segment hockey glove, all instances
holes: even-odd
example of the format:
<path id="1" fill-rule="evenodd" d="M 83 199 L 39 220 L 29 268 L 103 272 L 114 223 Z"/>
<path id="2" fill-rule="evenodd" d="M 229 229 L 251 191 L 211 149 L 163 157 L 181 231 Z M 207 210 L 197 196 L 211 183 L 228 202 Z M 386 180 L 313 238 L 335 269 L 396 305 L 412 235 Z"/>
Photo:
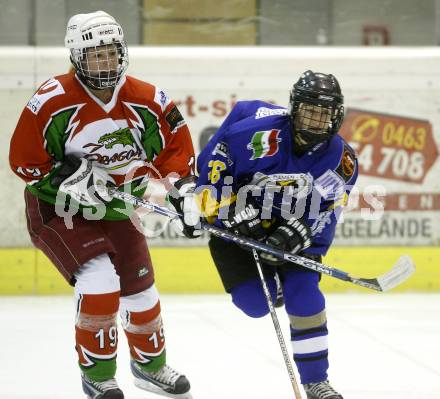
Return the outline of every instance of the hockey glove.
<path id="1" fill-rule="evenodd" d="M 267 237 L 266 242 L 269 245 L 275 248 L 294 254 L 304 249 L 308 248 L 311 244 L 311 231 L 308 225 L 303 220 L 292 218 L 282 224 L 281 226 L 277 227 L 275 231 Z M 263 261 L 272 265 L 280 265 L 286 262 L 268 253 L 262 252 L 260 255 Z"/>
<path id="2" fill-rule="evenodd" d="M 77 202 L 82 205 L 89 206 L 97 206 L 103 203 L 110 202 L 112 198 L 108 194 L 106 187 L 115 184 L 114 180 L 111 178 L 105 170 L 94 165 L 92 161 L 82 158 L 80 159 L 68 154 L 57 173 L 52 177 L 51 182 L 55 187 L 59 187 L 59 191 L 68 195 Z"/>
<path id="3" fill-rule="evenodd" d="M 174 187 L 168 194 L 168 199 L 173 209 L 182 216 L 178 219 L 172 219 L 170 223 L 173 229 L 179 234 L 191 239 L 199 237 L 202 233 L 200 229 L 201 212 L 195 194 L 196 176 L 188 176 L 175 182 Z"/>
<path id="4" fill-rule="evenodd" d="M 262 240 L 267 235 L 262 225 L 262 222 L 259 216 L 260 210 L 253 203 L 249 203 L 239 209 L 236 202 L 231 204 L 229 210 L 227 219 L 223 220 L 222 221 L 225 227 L 229 230 L 238 235 L 246 236 L 258 240 Z"/>

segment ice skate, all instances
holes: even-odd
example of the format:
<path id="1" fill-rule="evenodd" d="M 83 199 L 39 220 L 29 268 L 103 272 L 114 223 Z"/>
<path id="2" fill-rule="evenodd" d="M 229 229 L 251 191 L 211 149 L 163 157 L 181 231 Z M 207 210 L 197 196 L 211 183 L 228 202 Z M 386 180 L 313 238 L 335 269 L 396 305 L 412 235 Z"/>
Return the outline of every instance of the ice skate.
<path id="1" fill-rule="evenodd" d="M 119 388 L 117 384 L 115 379 L 111 379 L 104 381 L 99 382 L 91 380 L 84 375 L 82 375 L 82 384 L 84 393 L 87 395 L 88 399 L 124 399 L 124 394 Z"/>
<path id="2" fill-rule="evenodd" d="M 131 369 L 135 378 L 134 383 L 138 388 L 161 395 L 178 399 L 192 399 L 190 392 L 190 384 L 187 378 L 182 374 L 181 374 L 167 365 L 155 372 L 149 372 L 142 370 L 140 366 L 133 360 L 131 362 Z"/>
<path id="3" fill-rule="evenodd" d="M 324 381 L 316 383 L 304 384 L 304 388 L 307 395 L 307 399 L 343 399 L 342 395 L 341 395 L 332 388 L 328 381 Z"/>

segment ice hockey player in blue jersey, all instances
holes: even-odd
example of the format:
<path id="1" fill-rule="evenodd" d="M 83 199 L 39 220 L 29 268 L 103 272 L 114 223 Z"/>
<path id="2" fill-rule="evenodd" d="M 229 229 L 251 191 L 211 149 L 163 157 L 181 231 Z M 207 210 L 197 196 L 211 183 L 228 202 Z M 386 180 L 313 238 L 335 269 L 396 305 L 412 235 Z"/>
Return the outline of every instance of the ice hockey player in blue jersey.
<path id="1" fill-rule="evenodd" d="M 244 101 L 237 104 L 199 156 L 197 164 L 199 173 L 197 191 L 209 220 L 238 234 L 261 240 L 275 247 L 320 261 L 331 245 L 340 213 L 357 178 L 357 163 L 354 152 L 338 133 L 344 116 L 343 97 L 338 81 L 333 75 L 313 72 L 309 70 L 302 75 L 292 89 L 288 109 L 260 101 Z M 267 282 L 274 300 L 276 296 L 276 277 L 280 279 L 287 313 L 290 323 L 291 340 L 295 362 L 308 399 L 342 399 L 328 382 L 328 331 L 324 296 L 319 288 L 320 273 L 286 264 L 268 254 L 260 253 Z M 256 318 L 268 314 L 269 310 L 257 272 L 252 253 L 236 244 L 211 236 L 209 243 L 210 251 L 226 291 L 231 294 L 233 303 L 247 315 Z"/>

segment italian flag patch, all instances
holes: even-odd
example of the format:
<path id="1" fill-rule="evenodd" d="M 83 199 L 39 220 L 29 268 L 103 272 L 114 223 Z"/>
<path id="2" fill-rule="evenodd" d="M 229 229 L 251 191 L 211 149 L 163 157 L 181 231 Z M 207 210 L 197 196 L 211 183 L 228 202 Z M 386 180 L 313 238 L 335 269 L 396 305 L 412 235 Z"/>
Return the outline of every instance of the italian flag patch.
<path id="1" fill-rule="evenodd" d="M 277 138 L 281 130 L 274 129 L 272 130 L 255 132 L 253 136 L 250 143 L 248 143 L 247 148 L 253 151 L 253 153 L 250 159 L 251 160 L 275 155 L 278 151 L 279 147 L 279 142 L 281 142 L 281 138 Z"/>

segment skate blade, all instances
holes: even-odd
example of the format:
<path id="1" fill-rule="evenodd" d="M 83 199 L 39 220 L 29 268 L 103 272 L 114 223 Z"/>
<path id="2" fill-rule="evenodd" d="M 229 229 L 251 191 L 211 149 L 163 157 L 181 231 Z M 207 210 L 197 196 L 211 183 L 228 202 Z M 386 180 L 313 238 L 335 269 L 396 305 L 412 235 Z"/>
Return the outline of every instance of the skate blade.
<path id="1" fill-rule="evenodd" d="M 181 399 L 193 399 L 191 394 L 192 393 L 188 392 L 181 394 L 173 394 L 165 391 L 159 387 L 147 381 L 141 379 L 135 378 L 134 381 L 134 385 L 140 389 L 154 393 L 158 395 L 165 396 L 170 398 Z"/>

